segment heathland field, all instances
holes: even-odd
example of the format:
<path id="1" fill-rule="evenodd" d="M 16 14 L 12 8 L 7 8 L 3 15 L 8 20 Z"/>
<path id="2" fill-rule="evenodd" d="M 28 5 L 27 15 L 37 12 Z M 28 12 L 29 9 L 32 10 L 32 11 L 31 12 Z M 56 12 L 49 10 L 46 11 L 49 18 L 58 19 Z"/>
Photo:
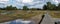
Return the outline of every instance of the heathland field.
<path id="1" fill-rule="evenodd" d="M 42 15 L 46 13 L 47 13 L 47 11 L 35 10 L 24 11 L 22 10 L 12 10 L 12 11 L 0 10 L 0 22 L 11 21 L 9 20 L 21 19 L 28 19 L 35 16 Z M 49 15 L 51 15 L 52 18 L 60 18 L 60 11 L 49 11 L 49 13 L 48 11 Z M 37 18 L 38 18 L 38 17 L 37 16 Z"/>

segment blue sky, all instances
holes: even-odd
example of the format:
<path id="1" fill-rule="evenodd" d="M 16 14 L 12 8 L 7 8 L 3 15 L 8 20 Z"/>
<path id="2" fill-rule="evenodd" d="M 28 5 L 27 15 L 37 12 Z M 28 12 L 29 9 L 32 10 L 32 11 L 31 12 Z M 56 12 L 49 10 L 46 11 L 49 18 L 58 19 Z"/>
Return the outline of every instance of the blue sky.
<path id="1" fill-rule="evenodd" d="M 21 8 L 25 5 L 29 7 L 30 8 L 42 8 L 45 3 L 46 5 L 46 2 L 51 1 L 49 2 L 53 2 L 52 3 L 57 5 L 60 1 L 60 0 L 0 0 L 0 7 L 4 7 L 12 5 L 17 7 L 20 8 Z"/>

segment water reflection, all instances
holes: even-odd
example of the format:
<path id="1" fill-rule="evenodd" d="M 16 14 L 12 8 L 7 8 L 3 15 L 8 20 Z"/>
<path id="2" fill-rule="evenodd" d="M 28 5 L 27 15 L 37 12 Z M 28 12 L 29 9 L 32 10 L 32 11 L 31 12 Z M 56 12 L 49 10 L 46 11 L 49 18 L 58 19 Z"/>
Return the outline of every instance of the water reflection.
<path id="1" fill-rule="evenodd" d="M 19 19 L 17 20 L 12 21 L 8 24 L 35 24 L 31 21 L 24 21 Z"/>

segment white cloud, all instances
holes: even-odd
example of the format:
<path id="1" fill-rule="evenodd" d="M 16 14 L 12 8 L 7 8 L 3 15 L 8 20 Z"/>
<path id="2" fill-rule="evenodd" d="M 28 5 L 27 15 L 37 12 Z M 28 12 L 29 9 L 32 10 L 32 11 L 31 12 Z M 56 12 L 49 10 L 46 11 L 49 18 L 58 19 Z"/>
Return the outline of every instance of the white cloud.
<path id="1" fill-rule="evenodd" d="M 27 3 L 30 5 L 38 4 L 42 4 L 44 2 L 40 1 L 36 1 L 36 2 Z"/>
<path id="2" fill-rule="evenodd" d="M 18 2 L 22 2 L 22 0 L 15 0 Z"/>
<path id="3" fill-rule="evenodd" d="M 0 0 L 0 7 L 6 7 L 8 4 L 9 0 Z"/>
<path id="4" fill-rule="evenodd" d="M 54 0 L 52 1 L 56 3 L 54 4 L 58 4 L 59 3 L 58 0 Z"/>
<path id="5" fill-rule="evenodd" d="M 23 3 L 28 3 L 33 2 L 33 0 L 22 0 Z"/>
<path id="6" fill-rule="evenodd" d="M 8 0 L 0 0 L 1 1 L 10 1 Z"/>
<path id="7" fill-rule="evenodd" d="M 30 8 L 34 7 L 39 8 L 43 8 L 41 7 L 44 5 L 39 3 L 43 3 L 43 1 L 39 1 L 33 2 L 33 1 L 26 4 L 31 5 Z M 16 0 L 17 2 L 17 3 L 13 5 L 20 6 L 24 6 L 24 2 L 23 4 L 24 1 L 22 0 Z"/>
<path id="8" fill-rule="evenodd" d="M 41 8 L 41 10 L 44 4 L 39 4 L 37 5 L 28 7 L 31 8 Z"/>
<path id="9" fill-rule="evenodd" d="M 24 6 L 24 4 L 20 4 L 18 3 L 15 5 Z"/>
<path id="10" fill-rule="evenodd" d="M 0 3 L 6 3 L 10 0 L 0 0 Z"/>
<path id="11" fill-rule="evenodd" d="M 60 0 L 56 0 L 59 2 L 60 4 Z"/>
<path id="12" fill-rule="evenodd" d="M 29 0 L 12 0 L 15 2 L 11 3 L 10 2 L 9 0 L 0 0 L 0 3 L 5 4 L 5 6 L 13 4 L 11 5 L 19 7 L 21 6 L 25 6 L 23 5 L 25 4 L 31 7 L 42 8 L 43 4 L 47 2 L 48 1 L 50 0 L 31 0 L 33 1 Z M 57 0 L 51 0 L 49 1 L 55 4 L 58 4 L 60 1 L 60 0 L 59 1 Z M 12 2 L 12 1 L 11 0 L 11 2 Z"/>

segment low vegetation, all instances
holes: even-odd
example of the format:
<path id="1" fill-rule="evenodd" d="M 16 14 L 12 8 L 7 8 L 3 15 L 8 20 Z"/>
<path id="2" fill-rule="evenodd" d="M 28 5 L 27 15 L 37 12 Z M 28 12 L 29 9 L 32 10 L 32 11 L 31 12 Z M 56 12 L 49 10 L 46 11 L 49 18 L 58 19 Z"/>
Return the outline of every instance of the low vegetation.
<path id="1" fill-rule="evenodd" d="M 10 11 L 12 12 L 14 13 L 1 14 L 0 15 L 0 22 L 9 21 L 9 20 L 20 19 L 27 19 L 34 16 L 39 15 L 44 13 L 45 12 L 37 11 L 38 10 L 33 11 L 29 10 L 30 11 L 19 10 L 15 10 L 15 11 Z M 9 11 L 5 11 L 7 12 L 11 12 Z M 3 10 L 2 9 L 2 11 L 3 11 Z"/>
<path id="2" fill-rule="evenodd" d="M 54 13 L 60 10 L 60 2 L 57 7 L 55 4 L 51 4 L 51 2 L 47 2 L 47 5 L 44 5 L 43 8 L 44 9 L 34 8 L 29 9 L 27 6 L 23 6 L 23 9 L 17 9 L 17 7 L 13 7 L 12 5 L 10 6 L 8 6 L 4 8 L 0 8 L 0 22 L 3 22 L 16 19 L 27 19 L 34 16 L 42 14 L 45 14 L 47 10 L 52 10 L 48 13 L 54 18 L 60 18 L 60 12 L 58 13 Z M 46 11 L 43 11 L 44 10 Z M 55 12 L 55 10 L 56 10 L 56 11 Z M 3 14 L 2 15 L 2 13 L 3 13 Z"/>
<path id="3" fill-rule="evenodd" d="M 60 11 L 50 11 L 49 13 L 52 17 L 53 18 L 60 18 Z"/>
<path id="4" fill-rule="evenodd" d="M 1 14 L 0 15 L 0 22 L 3 22 L 11 20 L 20 19 L 30 19 L 28 18 L 33 17 L 37 15 L 44 14 L 46 13 L 46 11 L 36 10 L 31 10 L 27 11 L 21 10 L 15 10 L 11 11 L 6 11 L 7 12 L 13 12 L 13 13 Z M 60 18 L 60 11 L 49 11 L 49 16 L 50 14 L 52 18 Z M 6 10 L 1 10 L 1 12 L 6 12 L 4 11 Z"/>

